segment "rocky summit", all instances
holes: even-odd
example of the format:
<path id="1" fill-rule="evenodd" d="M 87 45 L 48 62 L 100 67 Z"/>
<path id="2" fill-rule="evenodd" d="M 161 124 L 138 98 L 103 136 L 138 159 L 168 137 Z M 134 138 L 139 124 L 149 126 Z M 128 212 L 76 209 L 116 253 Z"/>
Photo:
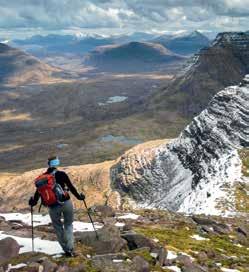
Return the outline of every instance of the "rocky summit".
<path id="1" fill-rule="evenodd" d="M 149 103 L 151 108 L 162 109 L 167 108 L 168 110 L 175 111 L 185 116 L 194 116 L 198 114 L 204 109 L 206 108 L 209 102 L 216 93 L 225 87 L 238 84 L 249 71 L 249 35 L 245 32 L 225 32 L 219 34 L 211 45 L 200 50 L 198 54 L 196 54 L 167 87 L 158 91 Z"/>
<path id="2" fill-rule="evenodd" d="M 235 211 L 234 194 L 233 187 L 236 181 L 239 181 L 241 177 L 241 162 L 238 153 L 239 149 L 249 147 L 248 133 L 249 121 L 249 85 L 248 76 L 246 76 L 242 83 L 238 86 L 229 87 L 221 91 L 213 97 L 207 108 L 198 115 L 182 132 L 179 137 L 169 144 L 162 144 L 161 146 L 137 153 L 128 153 L 122 157 L 116 166 L 112 169 L 113 185 L 121 194 L 128 196 L 133 201 L 141 207 L 149 207 L 167 209 L 190 213 L 204 213 L 219 214 L 222 212 Z M 221 205 L 229 199 L 231 204 Z"/>

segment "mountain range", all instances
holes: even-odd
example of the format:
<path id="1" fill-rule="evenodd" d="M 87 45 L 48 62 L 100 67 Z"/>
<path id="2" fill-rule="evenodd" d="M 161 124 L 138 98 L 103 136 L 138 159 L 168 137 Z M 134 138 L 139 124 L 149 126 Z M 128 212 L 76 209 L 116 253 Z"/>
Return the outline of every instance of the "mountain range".
<path id="1" fill-rule="evenodd" d="M 159 43 L 175 53 L 185 55 L 196 53 L 201 48 L 209 44 L 208 38 L 196 30 L 195 32 L 182 34 L 183 35 L 174 34 L 158 36 L 155 34 L 140 32 L 136 32 L 131 34 L 117 35 L 106 37 L 108 36 L 92 35 L 62 35 L 52 34 L 44 36 L 38 35 L 32 36 L 32 37 L 20 40 L 14 40 L 10 43 L 15 47 L 19 47 L 36 56 L 43 57 L 53 54 L 85 54 L 95 49 L 95 47 L 109 45 L 113 44 L 120 45 L 132 42 L 150 42 Z"/>
<path id="2" fill-rule="evenodd" d="M 190 55 L 196 53 L 201 49 L 209 45 L 210 41 L 207 37 L 198 31 L 193 31 L 195 32 L 185 34 L 177 35 L 163 35 L 158 37 L 153 40 L 152 41 L 160 44 L 177 54 L 186 55 Z"/>

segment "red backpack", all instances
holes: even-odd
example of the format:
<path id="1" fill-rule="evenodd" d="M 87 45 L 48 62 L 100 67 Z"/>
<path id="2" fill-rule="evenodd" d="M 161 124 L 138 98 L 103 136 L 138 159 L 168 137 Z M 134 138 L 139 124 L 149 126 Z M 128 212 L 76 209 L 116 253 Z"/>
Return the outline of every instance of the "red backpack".
<path id="1" fill-rule="evenodd" d="M 50 173 L 44 173 L 36 178 L 34 182 L 38 192 L 40 195 L 42 199 L 42 203 L 47 206 L 50 206 L 56 203 L 57 203 L 57 197 L 55 193 L 55 188 L 56 182 L 54 174 Z"/>

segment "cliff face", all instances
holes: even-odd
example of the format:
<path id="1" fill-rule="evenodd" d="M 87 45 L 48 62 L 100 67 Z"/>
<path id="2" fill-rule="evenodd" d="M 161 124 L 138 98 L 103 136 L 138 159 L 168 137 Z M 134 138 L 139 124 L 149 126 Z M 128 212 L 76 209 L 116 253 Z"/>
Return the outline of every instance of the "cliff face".
<path id="1" fill-rule="evenodd" d="M 233 197 L 231 187 L 236 180 L 240 179 L 241 171 L 241 163 L 237 151 L 240 147 L 249 147 L 249 76 L 247 76 L 239 86 L 228 87 L 214 96 L 207 108 L 198 115 L 183 131 L 178 138 L 168 145 L 161 145 L 160 147 L 143 151 L 138 153 L 128 154 L 122 157 L 116 166 L 113 170 L 113 187 L 123 194 L 127 195 L 139 205 L 160 208 L 165 208 L 176 211 L 200 213 L 204 212 L 213 214 L 221 212 L 217 207 L 219 202 Z"/>
<path id="2" fill-rule="evenodd" d="M 198 54 L 193 57 L 190 62 L 172 82 L 168 87 L 163 90 L 158 91 L 150 102 L 150 106 L 153 108 L 166 108 L 179 113 L 185 116 L 193 116 L 200 113 L 204 109 L 206 108 L 208 103 L 217 92 L 226 86 L 238 84 L 249 71 L 249 35 L 243 32 L 219 33 L 214 42 L 208 47 L 201 49 Z"/>

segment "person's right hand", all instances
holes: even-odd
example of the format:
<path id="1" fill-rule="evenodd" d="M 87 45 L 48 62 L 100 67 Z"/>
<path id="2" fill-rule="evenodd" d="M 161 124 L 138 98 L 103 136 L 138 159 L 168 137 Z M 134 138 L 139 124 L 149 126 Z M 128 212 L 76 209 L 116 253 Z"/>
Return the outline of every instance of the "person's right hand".
<path id="1" fill-rule="evenodd" d="M 37 203 L 34 199 L 33 197 L 30 197 L 29 201 L 29 205 L 32 207 L 36 205 Z"/>
<path id="2" fill-rule="evenodd" d="M 85 199 L 85 195 L 82 193 L 81 192 L 79 199 L 80 200 L 84 201 Z"/>

